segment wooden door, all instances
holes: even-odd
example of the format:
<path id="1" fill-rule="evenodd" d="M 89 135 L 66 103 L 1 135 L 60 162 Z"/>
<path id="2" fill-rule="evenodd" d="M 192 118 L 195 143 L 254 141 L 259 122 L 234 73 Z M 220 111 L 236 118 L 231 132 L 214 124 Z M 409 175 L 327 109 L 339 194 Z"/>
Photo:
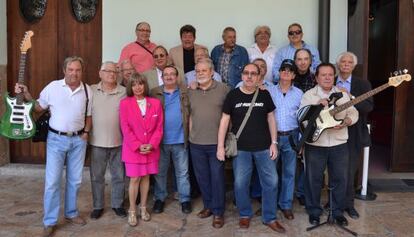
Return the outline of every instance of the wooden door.
<path id="1" fill-rule="evenodd" d="M 35 33 L 32 39 L 32 47 L 28 54 L 28 59 L 26 65 L 26 82 L 33 97 L 38 98 L 40 92 L 49 82 L 63 77 L 62 64 L 65 57 L 75 55 L 81 56 L 86 61 L 86 69 L 84 73 L 84 81 L 89 84 L 95 83 L 98 79 L 97 73 L 101 62 L 102 54 L 102 10 L 101 3 L 99 4 L 96 15 L 92 21 L 84 24 L 76 21 L 71 9 L 70 1 L 47 1 L 47 7 L 45 15 L 41 19 L 34 23 L 30 23 L 25 20 L 20 12 L 19 5 L 19 1 L 11 0 L 7 0 L 7 7 L 8 56 L 8 70 L 7 74 L 8 78 L 8 91 L 14 91 L 14 85 L 17 80 L 20 53 L 19 46 L 25 31 L 31 30 Z M 22 141 L 10 141 L 10 162 L 27 163 L 45 163 L 45 143 L 33 143 L 29 140 Z"/>
<path id="2" fill-rule="evenodd" d="M 414 81 L 404 82 L 403 84 L 396 88 L 394 98 L 393 126 L 392 149 L 391 171 L 404 172 L 409 172 L 414 171 L 414 105 Z M 412 76 L 414 72 L 414 27 L 412 26 L 414 22 L 414 4 L 412 0 L 400 0 L 398 3 L 398 21 L 397 36 L 398 42 L 397 46 L 398 50 L 397 59 L 397 68 L 407 68 Z"/>

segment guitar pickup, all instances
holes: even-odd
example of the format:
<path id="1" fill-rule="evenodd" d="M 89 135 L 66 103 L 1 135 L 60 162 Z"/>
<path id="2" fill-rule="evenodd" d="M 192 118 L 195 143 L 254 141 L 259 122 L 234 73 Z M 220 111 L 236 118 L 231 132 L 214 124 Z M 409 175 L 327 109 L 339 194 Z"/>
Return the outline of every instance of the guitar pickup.
<path id="1" fill-rule="evenodd" d="M 12 121 L 17 122 L 23 122 L 23 118 L 12 118 Z"/>
<path id="2" fill-rule="evenodd" d="M 12 107 L 15 109 L 18 109 L 23 110 L 26 108 L 24 106 L 20 106 L 16 105 Z"/>
<path id="3" fill-rule="evenodd" d="M 13 115 L 22 116 L 25 114 L 22 112 L 13 112 Z"/>

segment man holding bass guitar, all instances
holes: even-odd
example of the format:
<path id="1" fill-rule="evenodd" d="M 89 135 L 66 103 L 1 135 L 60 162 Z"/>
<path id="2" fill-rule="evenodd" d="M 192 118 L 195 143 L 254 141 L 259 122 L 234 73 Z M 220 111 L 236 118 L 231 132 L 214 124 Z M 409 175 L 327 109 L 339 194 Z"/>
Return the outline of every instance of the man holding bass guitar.
<path id="1" fill-rule="evenodd" d="M 348 166 L 349 154 L 347 142 L 348 138 L 348 127 L 354 124 L 358 119 L 358 112 L 352 105 L 346 109 L 334 115 L 336 120 L 340 120 L 343 122 L 330 129 L 322 132 L 316 141 L 311 142 L 308 140 L 305 146 L 306 168 L 305 194 L 306 202 L 306 209 L 309 215 L 309 220 L 310 224 L 315 225 L 319 224 L 322 209 L 320 203 L 321 190 L 322 186 L 324 170 L 328 165 L 329 183 L 332 189 L 333 198 L 332 203 L 334 220 L 340 225 L 347 225 L 347 219 L 343 216 L 343 212 L 345 201 L 345 196 L 348 173 L 346 167 Z M 315 73 L 317 84 L 315 87 L 309 90 L 303 95 L 300 107 L 304 107 L 308 105 L 317 105 L 321 104 L 326 107 L 332 104 L 340 105 L 345 103 L 350 100 L 350 96 L 346 93 L 342 93 L 339 88 L 334 86 L 335 66 L 329 63 L 321 63 L 317 68 Z M 333 101 L 328 101 L 330 95 L 339 92 L 343 96 Z"/>

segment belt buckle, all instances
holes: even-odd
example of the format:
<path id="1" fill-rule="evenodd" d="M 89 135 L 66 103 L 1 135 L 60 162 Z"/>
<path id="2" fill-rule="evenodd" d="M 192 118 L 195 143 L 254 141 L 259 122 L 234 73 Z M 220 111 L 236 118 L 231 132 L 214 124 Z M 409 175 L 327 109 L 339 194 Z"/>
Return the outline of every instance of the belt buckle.
<path id="1" fill-rule="evenodd" d="M 74 132 L 67 132 L 66 135 L 70 137 L 72 137 L 74 134 Z"/>

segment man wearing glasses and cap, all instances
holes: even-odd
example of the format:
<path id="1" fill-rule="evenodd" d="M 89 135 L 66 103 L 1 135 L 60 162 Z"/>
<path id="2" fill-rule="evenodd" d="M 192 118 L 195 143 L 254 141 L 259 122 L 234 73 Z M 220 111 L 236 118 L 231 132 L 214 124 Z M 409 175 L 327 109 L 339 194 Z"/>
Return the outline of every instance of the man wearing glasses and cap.
<path id="1" fill-rule="evenodd" d="M 305 48 L 310 50 L 312 55 L 312 62 L 311 71 L 314 72 L 316 68 L 320 63 L 319 52 L 316 48 L 306 43 L 302 40 L 303 36 L 303 33 L 301 25 L 297 23 L 294 23 L 288 26 L 288 34 L 289 44 L 281 48 L 276 52 L 272 68 L 273 78 L 276 83 L 279 79 L 279 69 L 281 64 L 284 59 L 293 59 L 295 54 L 296 50 L 301 48 Z"/>

